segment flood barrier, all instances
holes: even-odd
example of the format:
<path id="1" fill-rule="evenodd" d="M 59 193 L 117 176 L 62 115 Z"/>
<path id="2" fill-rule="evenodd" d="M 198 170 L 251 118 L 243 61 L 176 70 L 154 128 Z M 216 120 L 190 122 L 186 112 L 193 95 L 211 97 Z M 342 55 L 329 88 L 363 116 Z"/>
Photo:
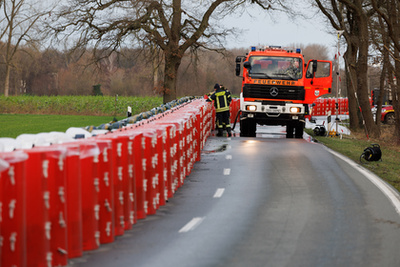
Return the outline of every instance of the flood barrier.
<path id="1" fill-rule="evenodd" d="M 93 136 L 84 133 L 81 140 L 62 136 L 62 142 L 45 142 L 35 143 L 34 137 L 26 134 L 24 143 L 13 151 L 0 152 L 0 250 L 1 266 L 66 266 L 69 259 L 80 257 L 86 251 L 98 249 L 102 244 L 114 242 L 116 237 L 121 235 L 133 228 L 137 221 L 152 215 L 171 198 L 178 189 L 184 186 L 186 177 L 190 174 L 195 163 L 201 159 L 201 152 L 215 124 L 215 113 L 212 104 L 202 99 L 195 99 L 180 104 L 162 112 L 155 110 L 149 118 L 121 123 Z M 50 136 L 41 135 L 44 139 L 49 140 Z"/>

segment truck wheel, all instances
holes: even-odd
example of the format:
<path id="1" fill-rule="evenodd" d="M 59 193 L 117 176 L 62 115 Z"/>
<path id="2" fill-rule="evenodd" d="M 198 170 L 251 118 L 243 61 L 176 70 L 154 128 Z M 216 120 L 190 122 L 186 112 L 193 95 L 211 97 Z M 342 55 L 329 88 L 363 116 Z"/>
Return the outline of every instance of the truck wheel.
<path id="1" fill-rule="evenodd" d="M 395 117 L 394 113 L 388 113 L 385 117 L 385 123 L 388 124 L 392 125 L 395 124 Z"/>
<path id="2" fill-rule="evenodd" d="M 295 138 L 301 139 L 302 137 L 303 139 L 303 135 L 305 123 L 303 122 L 299 122 L 296 124 L 295 131 Z"/>
<path id="3" fill-rule="evenodd" d="M 246 123 L 245 121 L 247 120 L 240 120 L 240 137 L 247 137 L 248 135 L 248 127 L 246 127 Z"/>
<path id="4" fill-rule="evenodd" d="M 286 126 L 286 138 L 293 138 L 293 133 L 294 127 L 292 123 L 288 123 Z"/>
<path id="5" fill-rule="evenodd" d="M 247 120 L 249 121 L 248 124 L 249 122 L 248 128 L 249 126 L 249 137 L 256 137 L 256 121 L 252 119 L 251 120 Z"/>
<path id="6" fill-rule="evenodd" d="M 256 121 L 252 119 L 245 119 L 240 121 L 240 136 L 243 137 L 255 137 L 256 135 Z"/>

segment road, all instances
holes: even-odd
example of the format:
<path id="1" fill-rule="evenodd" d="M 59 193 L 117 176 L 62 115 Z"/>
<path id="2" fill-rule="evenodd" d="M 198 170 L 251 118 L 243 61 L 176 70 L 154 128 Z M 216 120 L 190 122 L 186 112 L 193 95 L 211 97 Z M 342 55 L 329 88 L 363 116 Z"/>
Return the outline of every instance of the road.
<path id="1" fill-rule="evenodd" d="M 209 137 L 201 161 L 197 163 L 184 184 L 167 204 L 159 209 L 156 214 L 138 222 L 133 228 L 111 244 L 103 245 L 97 250 L 84 253 L 83 257 L 71 260 L 70 266 L 120 267 L 125 266 L 164 266 L 304 266 L 400 266 L 400 235 L 399 196 L 387 186 L 377 181 L 375 177 L 358 166 L 334 155 L 321 145 L 302 139 L 286 139 L 280 127 L 258 127 L 257 138 L 225 138 Z"/>

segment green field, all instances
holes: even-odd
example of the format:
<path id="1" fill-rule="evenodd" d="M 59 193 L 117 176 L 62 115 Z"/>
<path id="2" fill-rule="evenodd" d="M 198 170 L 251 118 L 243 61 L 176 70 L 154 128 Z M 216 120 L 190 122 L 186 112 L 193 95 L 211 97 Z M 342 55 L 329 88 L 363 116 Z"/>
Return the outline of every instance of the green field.
<path id="1" fill-rule="evenodd" d="M 130 106 L 132 110 L 132 114 L 138 114 L 142 112 L 147 111 L 162 104 L 162 97 L 138 97 L 94 96 L 32 96 L 25 95 L 21 96 L 12 96 L 8 97 L 0 96 L 0 114 L 46 114 L 69 115 L 83 115 L 106 116 L 126 116 L 128 106 Z"/>
<path id="2" fill-rule="evenodd" d="M 61 132 L 65 132 L 68 128 L 73 127 L 98 126 L 102 124 L 110 122 L 113 118 L 112 116 L 92 116 L 70 115 L 41 115 L 19 114 L 0 114 L 0 131 L 0 137 L 9 137 L 14 138 L 21 134 L 26 133 L 34 134 L 36 133 L 57 131 Z"/>
<path id="3" fill-rule="evenodd" d="M 110 122 L 114 119 L 119 120 L 126 118 L 128 105 L 132 110 L 132 115 L 151 110 L 152 108 L 159 107 L 162 103 L 162 97 L 127 97 L 105 96 L 24 96 L 12 96 L 8 97 L 0 96 L 0 133 L 0 137 L 9 137 L 14 138 L 23 133 L 36 133 L 56 131 L 65 132 L 68 128 L 73 127 L 98 126 Z"/>

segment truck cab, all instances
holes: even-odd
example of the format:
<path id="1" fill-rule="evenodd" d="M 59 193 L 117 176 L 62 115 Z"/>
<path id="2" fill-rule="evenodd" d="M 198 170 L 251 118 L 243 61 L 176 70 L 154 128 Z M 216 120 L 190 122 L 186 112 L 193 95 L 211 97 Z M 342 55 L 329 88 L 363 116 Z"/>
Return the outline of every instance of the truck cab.
<path id="1" fill-rule="evenodd" d="M 286 138 L 302 138 L 305 124 L 305 117 L 308 113 L 308 106 L 313 103 L 315 99 L 325 94 L 331 93 L 332 75 L 332 62 L 323 60 L 310 60 L 305 64 L 303 56 L 300 50 L 284 49 L 280 47 L 269 47 L 258 49 L 252 47 L 250 52 L 243 56 L 236 57 L 236 75 L 239 77 L 242 71 L 242 88 L 240 96 L 240 135 L 246 137 L 252 137 L 256 136 L 256 125 L 279 125 L 286 126 Z"/>

